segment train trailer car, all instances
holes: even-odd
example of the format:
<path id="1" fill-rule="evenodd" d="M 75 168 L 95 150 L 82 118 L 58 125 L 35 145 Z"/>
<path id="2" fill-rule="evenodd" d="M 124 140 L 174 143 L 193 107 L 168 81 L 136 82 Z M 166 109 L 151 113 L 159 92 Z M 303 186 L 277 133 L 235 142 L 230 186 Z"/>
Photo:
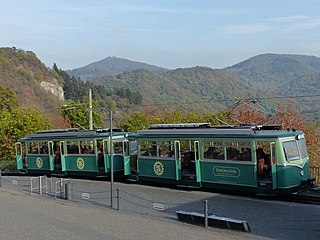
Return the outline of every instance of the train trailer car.
<path id="1" fill-rule="evenodd" d="M 15 144 L 16 150 L 17 169 L 31 174 L 44 174 L 49 175 L 53 174 L 87 176 L 108 176 L 111 170 L 110 163 L 110 133 L 109 129 L 97 130 L 59 129 L 53 130 L 40 131 L 34 134 L 28 135 Z M 133 133 L 123 132 L 115 128 L 112 135 L 113 167 L 114 172 L 118 172 L 122 174 L 127 175 L 131 173 L 128 136 Z"/>
<path id="2" fill-rule="evenodd" d="M 192 124 L 159 124 L 150 126 L 148 130 L 141 130 L 131 139 L 137 141 L 137 156 L 131 156 L 132 161 L 132 173 L 141 181 L 149 181 L 170 184 L 236 191 L 253 194 L 286 194 L 294 192 L 304 183 L 309 181 L 309 159 L 303 132 L 294 130 L 286 131 L 279 126 L 211 126 L 207 123 L 194 123 Z"/>

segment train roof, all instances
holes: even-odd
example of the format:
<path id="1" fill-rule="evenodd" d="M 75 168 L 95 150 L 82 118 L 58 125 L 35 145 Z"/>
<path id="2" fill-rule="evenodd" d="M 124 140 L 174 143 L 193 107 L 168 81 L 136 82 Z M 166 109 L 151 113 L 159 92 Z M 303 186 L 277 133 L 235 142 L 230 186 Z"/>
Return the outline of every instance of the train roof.
<path id="1" fill-rule="evenodd" d="M 25 138 L 21 138 L 20 141 L 35 140 L 62 139 L 93 138 L 97 138 L 106 137 L 110 136 L 110 129 L 85 130 L 79 130 L 75 128 L 71 128 L 73 129 L 59 129 L 45 130 L 39 131 L 33 134 L 28 134 Z M 130 136 L 134 134 L 130 132 L 124 132 L 119 129 L 113 129 L 113 136 Z"/>
<path id="2" fill-rule="evenodd" d="M 247 125 L 233 126 L 229 125 L 213 126 L 208 123 L 188 123 L 186 124 L 159 124 L 151 125 L 148 129 L 139 131 L 137 136 L 142 138 L 147 137 L 166 137 L 173 136 L 171 137 L 183 136 L 206 137 L 222 137 L 226 138 L 239 137 L 270 137 L 268 138 L 275 137 L 283 137 L 294 136 L 299 135 L 304 133 L 302 131 L 292 130 L 283 130 L 282 126 L 276 125 Z"/>

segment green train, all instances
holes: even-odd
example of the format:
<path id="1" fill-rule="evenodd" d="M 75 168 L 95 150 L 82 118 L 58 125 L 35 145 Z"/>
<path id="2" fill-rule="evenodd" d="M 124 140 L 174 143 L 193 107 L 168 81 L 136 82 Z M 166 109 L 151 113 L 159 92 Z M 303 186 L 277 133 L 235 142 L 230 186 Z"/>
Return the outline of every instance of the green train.
<path id="1" fill-rule="evenodd" d="M 106 130 L 96 130 L 92 131 L 88 130 L 68 129 L 52 130 L 40 131 L 34 134 L 28 135 L 15 144 L 16 153 L 17 169 L 28 174 L 42 174 L 49 175 L 54 174 L 78 176 L 103 176 L 110 174 L 111 168 L 110 154 L 111 150 L 110 141 L 110 131 Z M 131 171 L 129 149 L 129 143 L 128 136 L 133 133 L 122 132 L 114 128 L 112 136 L 112 146 L 113 165 L 112 167 L 114 172 L 123 172 L 129 174 Z"/>
<path id="2" fill-rule="evenodd" d="M 211 126 L 207 123 L 189 123 L 187 124 L 157 124 L 151 126 L 147 129 L 132 133 L 117 131 L 110 138 L 110 131 L 106 130 L 92 131 L 65 130 L 55 131 L 44 131 L 29 135 L 16 143 L 17 161 L 17 169 L 33 174 L 54 174 L 92 176 L 109 176 L 111 171 L 110 162 L 112 153 L 113 172 L 122 177 L 138 181 L 210 189 L 217 189 L 255 194 L 270 194 L 274 195 L 288 194 L 294 192 L 301 186 L 311 182 L 309 168 L 309 159 L 303 132 L 294 130 L 282 130 L 280 126 L 258 126 L 254 125 L 238 126 Z M 90 149 L 90 153 L 83 149 Z M 42 151 L 43 147 L 47 151 Z"/>

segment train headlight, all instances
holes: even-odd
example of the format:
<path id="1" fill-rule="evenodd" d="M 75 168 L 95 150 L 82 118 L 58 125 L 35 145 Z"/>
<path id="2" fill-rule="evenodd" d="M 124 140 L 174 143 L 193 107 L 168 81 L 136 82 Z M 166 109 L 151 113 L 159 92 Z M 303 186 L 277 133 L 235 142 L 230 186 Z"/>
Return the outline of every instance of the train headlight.
<path id="1" fill-rule="evenodd" d="M 302 176 L 304 176 L 304 171 L 301 171 L 300 174 Z"/>

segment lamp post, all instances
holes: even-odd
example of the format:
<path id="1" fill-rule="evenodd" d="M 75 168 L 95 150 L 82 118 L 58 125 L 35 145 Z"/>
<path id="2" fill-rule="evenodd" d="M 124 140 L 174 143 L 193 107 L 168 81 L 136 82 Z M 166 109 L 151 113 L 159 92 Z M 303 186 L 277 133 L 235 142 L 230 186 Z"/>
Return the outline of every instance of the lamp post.
<path id="1" fill-rule="evenodd" d="M 111 195 L 110 193 L 111 201 L 111 208 L 113 208 L 113 183 L 114 179 L 113 170 L 113 128 L 112 115 L 113 111 L 111 110 L 109 111 L 110 115 L 109 114 L 110 122 L 110 130 L 109 128 L 110 134 L 110 142 L 109 140 L 110 146 L 110 172 L 111 170 L 110 177 L 110 189 Z"/>
<path id="2" fill-rule="evenodd" d="M 114 153 L 113 148 L 113 114 L 117 114 L 120 112 L 116 111 L 109 110 L 109 120 L 110 124 L 109 133 L 110 140 L 109 141 L 109 146 L 110 152 L 109 150 L 110 156 L 110 198 L 111 208 L 113 208 L 113 193 L 114 175 L 113 156 Z M 104 108 L 101 108 L 102 112 L 103 110 L 104 118 L 107 119 L 106 112 L 108 111 Z"/>

